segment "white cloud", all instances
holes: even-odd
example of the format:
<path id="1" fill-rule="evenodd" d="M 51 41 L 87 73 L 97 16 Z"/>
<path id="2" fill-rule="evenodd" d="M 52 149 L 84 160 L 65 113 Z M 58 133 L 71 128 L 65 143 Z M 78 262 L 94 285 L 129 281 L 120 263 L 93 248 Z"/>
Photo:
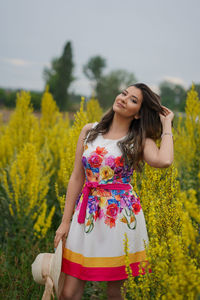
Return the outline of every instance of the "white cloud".
<path id="1" fill-rule="evenodd" d="M 44 65 L 48 67 L 50 67 L 50 63 L 46 62 L 38 62 L 30 61 L 22 59 L 10 58 L 0 58 L 0 62 L 1 61 L 5 63 L 7 63 L 16 67 L 27 67 L 35 65 Z"/>
<path id="2" fill-rule="evenodd" d="M 182 78 L 169 76 L 165 76 L 164 75 L 163 80 L 165 80 L 171 83 L 181 85 L 186 88 L 187 88 L 187 84 L 186 83 Z"/>

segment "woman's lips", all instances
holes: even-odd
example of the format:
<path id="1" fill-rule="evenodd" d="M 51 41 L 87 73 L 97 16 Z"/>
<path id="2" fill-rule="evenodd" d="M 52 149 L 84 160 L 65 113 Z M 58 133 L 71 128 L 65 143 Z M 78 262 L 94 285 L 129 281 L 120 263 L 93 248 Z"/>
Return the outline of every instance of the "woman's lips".
<path id="1" fill-rule="evenodd" d="M 122 108 L 125 108 L 119 103 L 117 103 L 118 106 Z"/>

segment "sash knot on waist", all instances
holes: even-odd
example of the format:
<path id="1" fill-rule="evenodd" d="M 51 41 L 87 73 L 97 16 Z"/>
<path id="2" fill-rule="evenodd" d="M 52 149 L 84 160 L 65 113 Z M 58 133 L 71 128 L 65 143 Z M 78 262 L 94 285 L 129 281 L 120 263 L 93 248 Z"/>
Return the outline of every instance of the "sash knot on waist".
<path id="1" fill-rule="evenodd" d="M 129 184 L 123 183 L 105 184 L 101 184 L 97 182 L 87 181 L 86 182 L 82 190 L 83 196 L 83 198 L 79 212 L 78 219 L 78 223 L 82 224 L 83 223 L 85 222 L 86 210 L 87 209 L 88 197 L 91 189 L 94 188 L 100 188 L 118 190 L 127 190 L 131 189 L 131 185 Z"/>

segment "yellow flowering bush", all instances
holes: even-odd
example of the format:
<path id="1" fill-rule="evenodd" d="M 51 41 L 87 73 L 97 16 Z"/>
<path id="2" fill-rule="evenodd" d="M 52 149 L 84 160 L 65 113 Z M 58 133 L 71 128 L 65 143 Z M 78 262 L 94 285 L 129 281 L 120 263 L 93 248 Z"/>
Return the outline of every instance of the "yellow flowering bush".
<path id="1" fill-rule="evenodd" d="M 94 97 L 92 97 L 86 104 L 86 110 L 87 114 L 88 122 L 91 123 L 96 121 L 99 122 L 103 113 L 103 111 L 99 104 L 98 100 Z"/>
<path id="2" fill-rule="evenodd" d="M 175 159 L 173 164 L 167 169 L 158 169 L 150 167 L 146 162 L 142 174 L 138 174 L 134 172 L 132 182 L 134 189 L 140 196 L 149 236 L 149 244 L 145 246 L 147 259 L 152 272 L 151 274 L 147 269 L 145 275 L 141 275 L 134 278 L 131 273 L 128 258 L 128 242 L 125 237 L 126 266 L 128 275 L 128 280 L 126 281 L 122 292 L 124 299 L 196 299 L 200 294 L 200 245 L 199 241 L 200 211 L 200 207 L 198 201 L 198 194 L 197 181 L 199 185 L 199 123 L 200 109 L 198 97 L 193 85 L 191 90 L 188 94 L 186 104 L 186 117 L 184 123 L 181 115 L 179 120 L 177 129 L 173 130 L 175 145 Z"/>
<path id="3" fill-rule="evenodd" d="M 46 169 L 46 165 L 40 159 L 36 151 L 36 147 L 30 143 L 26 143 L 21 151 L 17 154 L 16 158 L 9 167 L 2 170 L 1 179 L 1 185 L 7 196 L 6 198 L 11 216 L 17 220 L 28 219 L 32 219 L 34 234 L 39 237 L 44 237 L 48 229 L 51 225 L 51 220 L 55 210 L 54 205 L 51 209 L 47 218 L 47 202 L 46 198 L 48 191 L 48 186 L 50 177 L 50 173 Z"/>
<path id="4" fill-rule="evenodd" d="M 145 275 L 141 275 L 134 278 L 130 272 L 128 260 L 128 249 L 125 244 L 126 262 L 128 275 L 128 279 L 125 283 L 125 288 L 123 292 L 124 299 L 128 299 L 127 294 L 133 299 L 195 299 L 200 292 L 200 271 L 199 267 L 200 257 L 200 249 L 198 241 L 198 229 L 195 222 L 199 222 L 199 208 L 194 193 L 190 190 L 188 195 L 184 192 L 180 190 L 180 185 L 177 179 L 178 171 L 173 165 L 166 169 L 156 169 L 151 167 L 145 163 L 144 171 L 142 175 L 134 174 L 135 179 L 133 183 L 136 189 L 137 176 L 142 176 L 140 190 L 139 192 L 147 226 L 149 238 L 149 244 L 145 246 L 147 259 L 149 264 Z M 148 272 L 148 268 L 151 268 L 152 273 Z M 194 198 L 190 201 L 191 196 Z"/>
<path id="5" fill-rule="evenodd" d="M 41 115 L 39 119 L 33 114 L 30 93 L 23 91 L 17 94 L 16 108 L 7 124 L 1 122 L 0 131 L 0 184 L 3 202 L 2 211 L 8 211 L 10 215 L 6 217 L 1 225 L 4 232 L 7 230 L 5 224 L 13 223 L 12 219 L 14 218 L 23 224 L 24 227 L 28 228 L 26 224 L 29 222 L 34 234 L 37 238 L 41 238 L 45 236 L 47 231 L 51 226 L 52 219 L 56 208 L 56 213 L 59 218 L 59 205 L 62 211 L 64 205 L 67 186 L 73 168 L 76 146 L 79 135 L 82 128 L 86 123 L 95 121 L 100 119 L 102 111 L 96 99 L 92 99 L 87 102 L 86 109 L 84 109 L 85 97 L 81 99 L 80 109 L 75 115 L 75 121 L 71 127 L 68 113 L 65 114 L 65 119 L 58 108 L 47 86 L 43 95 L 41 103 Z"/>
<path id="6" fill-rule="evenodd" d="M 196 90 L 193 83 L 191 90 L 187 94 L 186 104 L 185 111 L 185 117 L 179 115 L 177 127 L 177 130 L 174 131 L 175 145 L 175 165 L 177 166 L 182 189 L 185 190 L 192 188 L 196 190 L 199 203 L 200 203 L 200 154 L 200 101 Z"/>
<path id="7" fill-rule="evenodd" d="M 12 160 L 16 153 L 22 149 L 24 145 L 24 143 L 29 142 L 34 144 L 39 149 L 40 139 L 39 128 L 37 118 L 33 114 L 33 110 L 32 106 L 30 102 L 31 98 L 30 97 L 30 93 L 23 91 L 19 92 L 21 93 L 17 93 L 16 108 L 10 119 L 8 125 L 3 127 L 3 128 L 0 132 L 0 168 L 4 167 L 8 164 L 10 164 Z"/>

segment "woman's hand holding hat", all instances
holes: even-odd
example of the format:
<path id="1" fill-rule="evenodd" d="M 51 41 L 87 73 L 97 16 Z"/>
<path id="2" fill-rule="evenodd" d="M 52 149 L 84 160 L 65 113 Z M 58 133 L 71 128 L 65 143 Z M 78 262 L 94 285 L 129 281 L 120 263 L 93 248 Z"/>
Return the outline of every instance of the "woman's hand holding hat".
<path id="1" fill-rule="evenodd" d="M 56 234 L 54 240 L 54 246 L 56 249 L 58 245 L 60 240 L 62 239 L 63 249 L 65 245 L 66 238 L 68 234 L 70 226 L 70 223 L 65 222 L 63 221 L 60 225 L 56 231 Z"/>
<path id="2" fill-rule="evenodd" d="M 54 298 L 53 287 L 54 287 L 58 299 L 60 296 L 63 288 L 65 276 L 63 272 L 61 272 L 62 260 L 62 241 L 61 239 L 55 252 L 56 253 L 42 253 L 38 254 L 31 266 L 32 270 L 32 274 L 35 281 L 40 284 L 44 284 L 45 285 L 45 289 L 43 295 L 42 300 L 50 300 L 52 295 Z"/>

